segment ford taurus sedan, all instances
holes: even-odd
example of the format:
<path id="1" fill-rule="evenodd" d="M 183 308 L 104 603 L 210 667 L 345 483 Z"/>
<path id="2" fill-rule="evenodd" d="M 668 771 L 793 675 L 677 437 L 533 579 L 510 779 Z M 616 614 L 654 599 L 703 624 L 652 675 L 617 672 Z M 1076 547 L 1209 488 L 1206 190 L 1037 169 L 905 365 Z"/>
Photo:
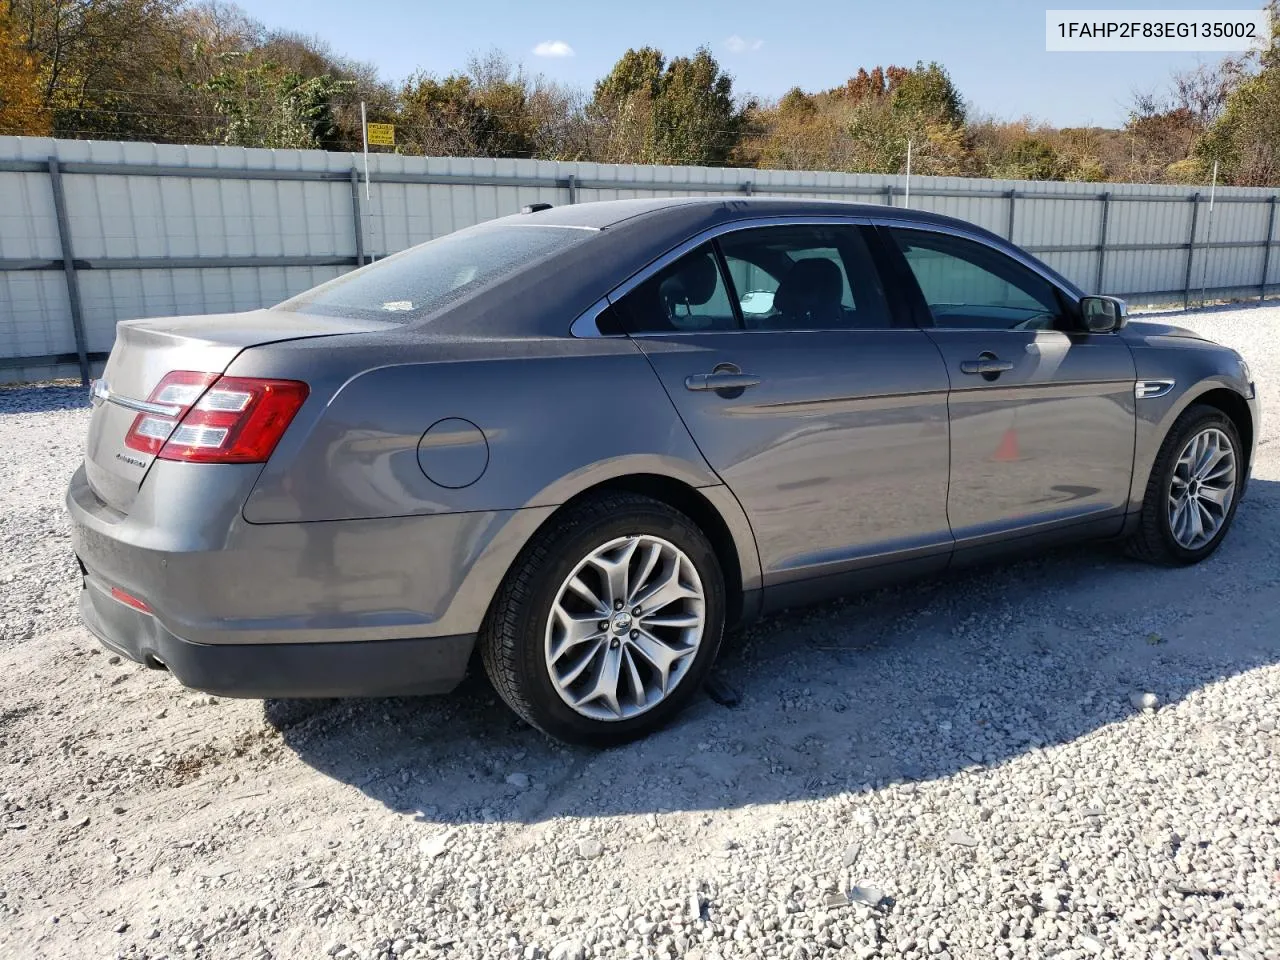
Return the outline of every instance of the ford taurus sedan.
<path id="1" fill-rule="evenodd" d="M 455 687 L 476 655 L 502 698 L 526 721 L 560 739 L 606 745 L 638 736 L 667 721 L 698 692 L 727 629 L 769 611 L 1055 542 L 1111 538 L 1158 564 L 1194 564 L 1218 549 L 1245 489 L 1258 428 L 1254 384 L 1240 355 L 1169 324 L 1127 322 L 1122 302 L 1085 293 L 1009 242 L 966 222 L 903 209 L 814 201 L 687 199 L 539 206 L 413 247 L 265 310 L 233 315 L 122 322 L 102 379 L 96 381 L 86 457 L 68 489 L 86 625 L 109 647 L 198 689 L 236 697 L 435 694 Z"/>

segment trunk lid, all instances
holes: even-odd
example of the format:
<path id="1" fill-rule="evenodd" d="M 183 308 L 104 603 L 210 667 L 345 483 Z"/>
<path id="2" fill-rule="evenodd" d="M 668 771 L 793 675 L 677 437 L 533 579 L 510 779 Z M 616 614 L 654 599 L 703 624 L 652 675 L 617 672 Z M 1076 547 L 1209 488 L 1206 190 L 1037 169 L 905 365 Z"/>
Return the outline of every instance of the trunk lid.
<path id="1" fill-rule="evenodd" d="M 155 457 L 126 445 L 125 438 L 140 410 L 165 375 L 178 369 L 221 375 L 237 355 L 249 347 L 284 341 L 383 330 L 393 325 L 375 321 L 327 317 L 270 310 L 259 310 L 245 313 L 123 321 L 117 324 L 117 337 L 101 378 L 94 382 L 93 404 L 84 465 L 89 486 L 104 503 L 122 513 L 127 513 Z"/>

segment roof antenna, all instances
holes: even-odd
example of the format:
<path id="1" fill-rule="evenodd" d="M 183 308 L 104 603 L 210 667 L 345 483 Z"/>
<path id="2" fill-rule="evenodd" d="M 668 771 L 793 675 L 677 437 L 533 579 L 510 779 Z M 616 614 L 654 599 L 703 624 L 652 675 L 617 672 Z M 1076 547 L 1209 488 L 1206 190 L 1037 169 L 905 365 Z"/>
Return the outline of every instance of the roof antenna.
<path id="1" fill-rule="evenodd" d="M 529 204 L 522 207 L 520 212 L 523 214 L 530 214 L 553 208 L 553 204 L 546 202 L 539 202 L 537 203 Z"/>

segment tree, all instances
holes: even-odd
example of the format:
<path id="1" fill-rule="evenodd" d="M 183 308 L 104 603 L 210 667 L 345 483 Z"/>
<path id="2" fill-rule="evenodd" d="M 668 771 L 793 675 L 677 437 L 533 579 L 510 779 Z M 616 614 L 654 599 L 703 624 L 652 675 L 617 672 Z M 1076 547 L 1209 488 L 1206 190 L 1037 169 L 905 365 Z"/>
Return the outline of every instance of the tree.
<path id="1" fill-rule="evenodd" d="M 587 107 L 587 114 L 592 127 L 592 159 L 607 162 L 655 162 L 654 109 L 661 92 L 665 58 L 661 52 L 651 47 L 645 47 L 638 50 L 628 49 L 607 75 L 595 84 L 593 96 Z"/>
<path id="2" fill-rule="evenodd" d="M 13 134 L 31 136 L 46 135 L 50 130 L 50 120 L 43 103 L 36 61 L 18 41 L 11 26 L 8 13 L 0 9 L 0 134 Z"/>
<path id="3" fill-rule="evenodd" d="M 723 72 L 706 47 L 699 49 L 693 57 L 677 57 L 670 62 L 662 76 L 660 92 L 654 104 L 653 117 L 656 162 L 704 165 L 724 163 L 737 142 L 743 128 L 743 112 L 734 104 L 731 77 Z"/>
<path id="4" fill-rule="evenodd" d="M 1280 4 L 1271 3 L 1272 43 L 1262 52 L 1249 55 L 1250 60 L 1241 72 L 1245 75 L 1227 96 L 1221 113 L 1196 145 L 1195 155 L 1206 168 L 1216 160 L 1220 165 L 1220 175 L 1225 182 L 1240 185 L 1265 185 L 1280 184 L 1280 44 Z M 1255 68 L 1257 73 L 1246 73 Z"/>
<path id="5" fill-rule="evenodd" d="M 744 117 L 744 134 L 731 159 L 738 165 L 771 169 L 837 169 L 835 154 L 838 133 L 836 119 L 828 112 L 823 110 L 818 97 L 795 87 L 790 90 L 774 105 L 756 105 L 747 111 Z"/>
<path id="6" fill-rule="evenodd" d="M 405 152 L 429 155 L 461 155 L 557 159 L 580 159 L 589 153 L 589 137 L 584 123 L 580 95 L 541 76 L 530 77 L 502 53 L 495 51 L 471 58 L 466 73 L 455 73 L 442 78 L 423 72 L 410 77 L 399 91 L 398 120 L 403 130 L 402 144 Z"/>
<path id="7" fill-rule="evenodd" d="M 981 175 L 1009 179 L 1088 181 L 1094 182 L 1108 179 L 1110 174 L 1102 155 L 1118 155 L 1113 132 L 1097 128 L 1073 128 L 1057 129 L 1029 118 L 1012 122 L 1003 122 L 981 117 L 968 124 L 967 137 L 972 153 L 973 169 Z"/>
<path id="8" fill-rule="evenodd" d="M 254 55 L 230 53 L 222 56 L 226 67 L 207 84 L 216 97 L 216 110 L 225 120 L 223 143 L 240 146 L 314 149 L 335 138 L 332 101 L 349 83 L 326 74 L 308 78 L 273 61 L 258 61 Z"/>
<path id="9" fill-rule="evenodd" d="M 627 50 L 607 76 L 598 81 L 586 113 L 599 130 L 594 139 L 594 158 L 614 162 L 697 164 L 724 163 L 738 143 L 744 129 L 747 107 L 740 108 L 734 101 L 731 76 L 723 72 L 708 49 L 700 47 L 692 57 L 677 57 L 668 62 L 660 51 L 647 47 Z"/>
<path id="10" fill-rule="evenodd" d="M 374 65 L 339 56 L 322 40 L 293 32 L 277 31 L 265 34 L 253 50 L 259 61 L 277 63 L 284 71 L 325 87 L 329 123 L 318 141 L 320 148 L 331 150 L 360 150 L 363 142 L 360 103 L 365 101 L 370 119 L 391 118 L 396 110 L 395 90 L 379 79 Z"/>
<path id="11" fill-rule="evenodd" d="M 169 104 L 153 102 L 146 94 L 154 93 L 154 77 L 169 74 L 182 53 L 179 36 L 173 27 L 183 0 L 9 0 L 9 24 L 40 72 L 42 107 L 50 115 L 55 136 L 95 135 L 131 139 L 153 138 L 166 127 L 169 113 L 183 112 Z"/>
<path id="12" fill-rule="evenodd" d="M 888 92 L 892 109 L 898 113 L 922 117 L 933 123 L 960 127 L 966 122 L 962 99 L 945 69 L 935 62 L 927 64 L 919 62 L 914 69 L 904 70 L 892 68 Z"/>
<path id="13" fill-rule="evenodd" d="M 847 156 L 840 169 L 884 173 L 905 173 L 908 141 L 912 145 L 913 173 L 947 175 L 963 174 L 970 163 L 965 139 L 963 102 L 945 70 L 936 63 L 920 63 L 913 68 L 878 66 L 869 71 L 862 69 L 843 86 L 831 92 L 837 107 L 845 113 L 844 131 L 848 138 Z"/>

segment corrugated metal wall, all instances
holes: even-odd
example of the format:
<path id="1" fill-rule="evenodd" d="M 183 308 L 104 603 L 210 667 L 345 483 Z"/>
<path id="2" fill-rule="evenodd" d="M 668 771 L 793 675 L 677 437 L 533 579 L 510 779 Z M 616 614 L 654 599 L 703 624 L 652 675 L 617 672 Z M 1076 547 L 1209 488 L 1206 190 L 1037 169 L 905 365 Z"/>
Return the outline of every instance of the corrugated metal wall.
<path id="1" fill-rule="evenodd" d="M 64 361 L 78 351 L 62 242 L 69 242 L 82 304 L 83 350 L 91 357 L 110 351 L 116 321 L 133 317 L 241 310 L 271 304 L 354 266 L 361 255 L 383 255 L 536 202 L 564 203 L 632 197 L 743 194 L 800 196 L 904 205 L 905 178 L 878 175 L 460 158 L 371 157 L 372 187 L 353 190 L 351 171 L 364 169 L 361 157 L 350 154 L 0 137 L 0 381 L 75 375 L 77 368 Z M 1217 296 L 1258 296 L 1265 284 L 1280 284 L 1280 256 L 1264 244 L 1276 236 L 1274 189 L 1220 189 L 1210 217 L 1207 187 L 1027 182 L 913 176 L 908 205 L 970 220 L 1023 245 L 1086 289 L 1126 295 L 1136 304 L 1176 300 L 1203 287 Z M 58 158 L 69 236 L 61 238 L 48 158 Z M 357 206 L 363 228 L 358 238 L 355 228 Z"/>

